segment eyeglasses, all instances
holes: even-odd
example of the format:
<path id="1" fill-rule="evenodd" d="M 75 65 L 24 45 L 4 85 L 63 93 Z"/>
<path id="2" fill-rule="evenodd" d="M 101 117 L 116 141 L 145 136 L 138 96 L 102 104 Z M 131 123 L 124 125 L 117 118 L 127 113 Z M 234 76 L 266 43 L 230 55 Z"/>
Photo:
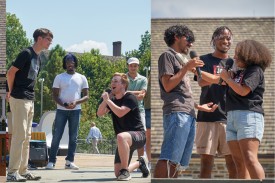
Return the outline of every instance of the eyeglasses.
<path id="1" fill-rule="evenodd" d="M 222 40 L 226 39 L 228 41 L 232 41 L 232 37 L 231 36 L 227 36 L 219 35 L 221 36 L 217 36 L 216 39 L 218 40 Z"/>
<path id="2" fill-rule="evenodd" d="M 184 36 L 186 37 L 186 41 L 190 44 L 194 42 L 194 38 L 190 36 Z"/>

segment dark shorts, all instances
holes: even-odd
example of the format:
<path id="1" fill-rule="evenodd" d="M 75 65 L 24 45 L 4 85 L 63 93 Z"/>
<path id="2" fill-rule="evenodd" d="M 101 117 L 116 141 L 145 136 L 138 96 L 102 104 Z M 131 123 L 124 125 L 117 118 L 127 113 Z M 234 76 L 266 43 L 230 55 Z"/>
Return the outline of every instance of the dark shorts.
<path id="1" fill-rule="evenodd" d="M 144 146 L 146 142 L 146 138 L 145 131 L 130 131 L 128 133 L 131 135 L 132 139 L 132 146 L 130 148 L 129 159 L 128 163 L 129 165 L 132 158 L 133 152 L 137 149 L 144 147 Z M 115 164 L 117 163 L 121 163 L 121 161 L 119 155 L 118 148 L 116 148 L 115 158 L 114 162 Z"/>
<path id="2" fill-rule="evenodd" d="M 151 129 L 151 109 L 145 109 L 145 113 L 146 125 L 146 129 Z"/>

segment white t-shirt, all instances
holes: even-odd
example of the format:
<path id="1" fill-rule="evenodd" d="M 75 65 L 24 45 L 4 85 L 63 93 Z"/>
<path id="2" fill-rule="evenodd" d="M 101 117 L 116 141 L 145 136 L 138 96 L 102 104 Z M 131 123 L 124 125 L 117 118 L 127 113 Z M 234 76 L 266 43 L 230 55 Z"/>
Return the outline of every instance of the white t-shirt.
<path id="1" fill-rule="evenodd" d="M 64 102 L 70 103 L 81 98 L 81 93 L 82 89 L 86 88 L 90 88 L 88 86 L 87 78 L 85 76 L 78 73 L 74 73 L 73 75 L 71 75 L 65 72 L 56 76 L 54 80 L 53 87 L 54 88 L 59 88 L 60 90 L 59 98 L 61 99 L 62 103 L 66 103 Z M 64 107 L 57 104 L 57 109 L 66 110 L 70 110 L 72 109 L 67 109 Z M 81 109 L 81 105 L 79 103 L 73 110 Z"/>

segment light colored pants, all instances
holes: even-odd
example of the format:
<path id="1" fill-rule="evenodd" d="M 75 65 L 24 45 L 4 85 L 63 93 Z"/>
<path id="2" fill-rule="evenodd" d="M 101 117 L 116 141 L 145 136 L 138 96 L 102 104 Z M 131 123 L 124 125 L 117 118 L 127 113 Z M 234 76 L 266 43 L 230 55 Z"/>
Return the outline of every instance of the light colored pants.
<path id="1" fill-rule="evenodd" d="M 31 134 L 32 124 L 34 112 L 34 102 L 31 100 L 16 99 L 12 97 L 10 99 L 9 98 L 12 115 L 12 135 L 10 154 L 8 173 L 13 173 L 19 171 L 19 174 L 23 174 L 27 172 L 28 161 L 29 157 L 29 142 L 31 138 Z"/>
<path id="2" fill-rule="evenodd" d="M 92 139 L 93 153 L 100 154 L 97 146 L 98 142 L 98 139 L 94 138 Z"/>
<path id="3" fill-rule="evenodd" d="M 214 156 L 219 155 L 217 156 L 231 155 L 228 145 L 226 141 L 226 123 L 222 122 L 197 122 L 196 135 L 195 140 L 197 152 L 199 154 L 205 154 Z"/>
<path id="4" fill-rule="evenodd" d="M 7 112 L 8 126 L 8 134 L 12 134 L 12 113 L 11 112 Z"/>

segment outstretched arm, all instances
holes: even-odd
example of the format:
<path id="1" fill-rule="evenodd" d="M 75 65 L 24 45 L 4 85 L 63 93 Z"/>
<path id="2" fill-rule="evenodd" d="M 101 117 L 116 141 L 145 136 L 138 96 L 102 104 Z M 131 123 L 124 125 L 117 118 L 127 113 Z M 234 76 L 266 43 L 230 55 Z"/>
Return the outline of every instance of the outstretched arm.
<path id="1" fill-rule="evenodd" d="M 213 112 L 217 109 L 218 105 L 217 104 L 213 104 L 212 102 L 209 103 L 200 105 L 195 103 L 195 108 L 201 111 L 208 112 Z"/>

